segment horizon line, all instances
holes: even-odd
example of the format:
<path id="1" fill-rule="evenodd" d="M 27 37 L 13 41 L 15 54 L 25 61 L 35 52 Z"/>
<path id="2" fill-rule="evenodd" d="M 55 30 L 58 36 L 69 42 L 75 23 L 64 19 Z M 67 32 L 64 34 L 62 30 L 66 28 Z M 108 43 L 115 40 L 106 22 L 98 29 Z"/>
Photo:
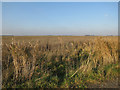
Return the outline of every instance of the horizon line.
<path id="1" fill-rule="evenodd" d="M 120 35 L 0 35 L 1 36 L 120 36 Z"/>

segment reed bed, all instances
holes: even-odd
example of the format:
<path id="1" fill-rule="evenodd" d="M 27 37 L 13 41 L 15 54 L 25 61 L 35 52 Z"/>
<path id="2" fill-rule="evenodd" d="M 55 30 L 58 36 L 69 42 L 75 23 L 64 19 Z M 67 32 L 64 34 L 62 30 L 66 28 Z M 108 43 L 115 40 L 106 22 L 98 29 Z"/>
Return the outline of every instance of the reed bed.
<path id="1" fill-rule="evenodd" d="M 42 37 L 42 39 L 37 38 L 37 39 L 32 38 L 31 40 L 15 39 L 19 37 L 12 38 L 14 37 L 12 37 L 10 42 L 8 43 L 9 42 L 3 40 L 2 47 L 2 70 L 3 88 L 34 88 L 58 88 L 56 87 L 65 88 L 85 88 L 87 87 L 89 83 L 98 83 L 102 82 L 107 79 L 111 80 L 118 77 L 119 68 L 118 63 L 118 38 L 113 36 L 107 36 L 109 37 L 101 36 L 93 37 L 89 36 L 79 37 L 74 37 L 74 39 L 73 40 L 71 35 L 71 37 L 54 37 L 50 36 L 52 37 Z M 81 39 L 81 38 L 85 38 L 86 39 Z"/>

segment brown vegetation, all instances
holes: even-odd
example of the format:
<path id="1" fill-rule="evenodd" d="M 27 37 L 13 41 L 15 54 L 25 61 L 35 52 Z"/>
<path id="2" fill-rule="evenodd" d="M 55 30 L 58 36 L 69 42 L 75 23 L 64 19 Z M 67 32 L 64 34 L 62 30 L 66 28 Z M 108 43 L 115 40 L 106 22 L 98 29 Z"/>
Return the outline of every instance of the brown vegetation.
<path id="1" fill-rule="evenodd" d="M 86 87 L 90 82 L 95 83 L 100 82 L 107 78 L 111 79 L 112 78 L 116 78 L 118 75 L 118 37 L 112 36 L 59 36 L 34 36 L 28 37 L 30 36 L 16 37 L 3 37 L 2 59 L 3 73 L 3 87 L 54 87 L 52 88 L 59 87 Z"/>

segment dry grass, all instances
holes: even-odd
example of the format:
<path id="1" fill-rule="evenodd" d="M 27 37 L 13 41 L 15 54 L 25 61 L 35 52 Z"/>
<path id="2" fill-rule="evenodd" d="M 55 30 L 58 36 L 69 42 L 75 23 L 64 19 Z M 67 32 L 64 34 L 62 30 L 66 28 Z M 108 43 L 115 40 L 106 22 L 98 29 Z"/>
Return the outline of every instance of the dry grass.
<path id="1" fill-rule="evenodd" d="M 9 37 L 5 36 L 3 38 L 3 47 L 2 51 L 3 65 L 3 87 L 25 87 L 25 86 L 30 87 L 66 87 L 67 84 L 67 87 L 84 87 L 84 83 L 82 82 L 78 82 L 76 81 L 83 80 L 81 77 L 84 74 L 84 76 L 89 74 L 89 73 L 93 71 L 98 73 L 96 74 L 102 77 L 100 78 L 104 77 L 103 78 L 110 75 L 111 71 L 107 72 L 105 71 L 104 67 L 111 64 L 117 64 L 118 62 L 118 37 L 114 36 L 62 36 L 14 36 L 16 37 L 8 36 Z M 24 82 L 28 80 L 30 85 L 30 80 L 35 80 L 35 85 L 31 84 L 33 85 L 31 86 Z M 69 84 L 65 81 L 73 80 L 71 79 L 74 78 L 74 84 L 70 83 Z M 53 80 L 58 84 L 53 84 L 55 83 L 51 81 Z M 75 79 L 76 75 L 78 76 L 76 77 L 80 77 L 80 78 Z M 22 86 L 21 86 L 22 83 L 24 83 L 26 84 Z M 8 82 L 13 82 L 12 84 Z M 50 82 L 52 82 L 53 83 L 51 85 Z M 101 73 L 97 72 L 101 71 Z M 50 78 L 49 80 L 46 78 Z M 117 75 L 116 73 L 114 76 Z"/>

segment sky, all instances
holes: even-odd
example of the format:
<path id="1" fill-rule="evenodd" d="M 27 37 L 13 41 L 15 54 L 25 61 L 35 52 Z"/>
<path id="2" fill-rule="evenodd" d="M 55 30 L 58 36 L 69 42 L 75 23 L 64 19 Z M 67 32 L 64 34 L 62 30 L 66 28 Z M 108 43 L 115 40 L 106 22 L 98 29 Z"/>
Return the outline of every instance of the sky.
<path id="1" fill-rule="evenodd" d="M 0 2 L 0 35 L 2 35 L 2 2 Z M 1 41 L 1 37 L 0 39 Z"/>
<path id="2" fill-rule="evenodd" d="M 88 35 L 118 35 L 118 3 L 116 2 L 3 2 L 2 5 L 2 34 L 5 35 L 73 35 L 77 36 Z"/>

